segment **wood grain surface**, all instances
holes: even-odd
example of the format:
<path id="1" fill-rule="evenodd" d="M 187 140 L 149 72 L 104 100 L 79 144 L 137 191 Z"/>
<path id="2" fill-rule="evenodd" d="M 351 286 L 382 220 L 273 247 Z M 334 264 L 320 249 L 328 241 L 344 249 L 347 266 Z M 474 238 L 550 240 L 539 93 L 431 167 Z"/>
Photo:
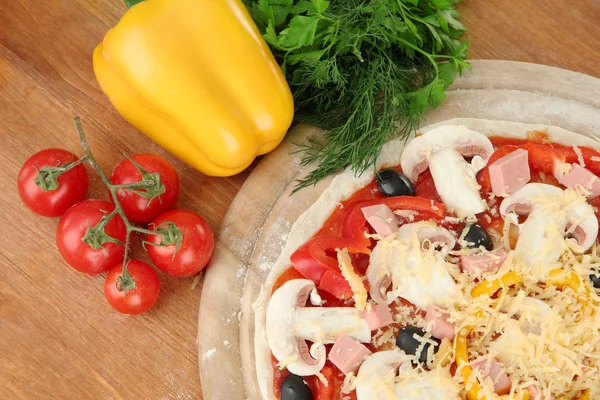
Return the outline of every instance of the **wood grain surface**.
<path id="1" fill-rule="evenodd" d="M 193 278 L 178 279 L 160 274 L 162 285 L 158 303 L 149 313 L 135 317 L 122 316 L 112 311 L 102 295 L 103 276 L 91 277 L 77 273 L 63 262 L 55 247 L 54 238 L 57 220 L 32 215 L 21 203 L 16 190 L 16 176 L 23 162 L 33 153 L 46 147 L 60 147 L 82 154 L 71 119 L 76 115 L 81 115 L 93 152 L 107 173 L 126 154 L 149 152 L 163 154 L 176 165 L 183 189 L 177 206 L 198 212 L 205 217 L 214 230 L 218 230 L 229 205 L 251 170 L 227 179 L 206 177 L 168 155 L 121 118 L 98 87 L 93 75 L 91 57 L 94 47 L 125 11 L 125 6 L 118 0 L 0 0 L 0 198 L 0 399 L 202 399 L 198 370 L 196 335 L 200 285 L 194 290 L 190 288 Z M 470 30 L 470 58 L 518 60 L 552 65 L 600 77 L 600 47 L 597 40 L 600 35 L 600 4 L 598 0 L 549 1 L 525 0 L 468 0 L 460 5 L 464 23 Z M 91 170 L 90 198 L 106 198 L 106 191 Z M 143 259 L 143 252 L 138 246 L 133 254 Z"/>

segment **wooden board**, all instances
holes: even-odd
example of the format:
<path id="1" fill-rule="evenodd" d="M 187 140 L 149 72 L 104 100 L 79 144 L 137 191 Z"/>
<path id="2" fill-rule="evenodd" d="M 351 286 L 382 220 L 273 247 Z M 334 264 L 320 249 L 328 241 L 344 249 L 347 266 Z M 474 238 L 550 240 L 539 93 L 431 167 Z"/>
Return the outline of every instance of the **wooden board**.
<path id="1" fill-rule="evenodd" d="M 201 375 L 204 394 L 207 398 L 224 399 L 259 399 L 254 362 L 254 314 L 252 306 L 269 271 L 279 254 L 293 223 L 318 197 L 331 178 L 290 196 L 295 181 L 310 169 L 299 166 L 299 155 L 290 153 L 295 147 L 291 144 L 319 132 L 313 127 L 297 126 L 279 149 L 264 158 L 247 180 L 234 201 L 225 218 L 219 244 L 211 267 L 206 276 L 199 316 L 199 324 Z M 448 93 L 448 98 L 439 109 L 429 112 L 423 122 L 423 126 L 454 118 L 467 117 L 553 125 L 587 135 L 600 133 L 600 79 L 555 68 L 531 64 L 501 61 L 473 61 L 473 72 L 457 80 Z"/>
<path id="2" fill-rule="evenodd" d="M 55 249 L 54 236 L 57 220 L 32 216 L 21 203 L 14 187 L 18 170 L 27 157 L 40 149 L 55 146 L 81 153 L 71 119 L 77 114 L 82 116 L 93 149 L 102 167 L 108 172 L 126 153 L 163 151 L 119 116 L 96 84 L 92 69 L 91 54 L 108 29 L 114 26 L 126 10 L 122 0 L 0 0 L 0 223 L 0 399 L 202 399 L 196 343 L 198 305 L 201 289 L 190 290 L 192 279 L 169 278 L 161 274 L 162 292 L 156 308 L 146 315 L 132 318 L 114 314 L 102 295 L 103 276 L 91 278 L 73 271 L 62 260 Z M 459 4 L 463 22 L 469 29 L 470 57 L 484 59 L 509 59 L 547 64 L 599 76 L 600 1 L 593 0 L 550 0 L 505 0 L 501 1 L 469 0 Z M 219 231 L 225 212 L 250 171 L 228 179 L 207 177 L 166 155 L 174 162 L 182 180 L 182 193 L 177 206 L 197 211 L 206 218 L 215 231 Z M 88 196 L 106 198 L 105 189 L 93 178 Z M 206 400 L 219 400 L 209 389 Z M 207 330 L 219 328 L 204 325 Z"/>
<path id="3" fill-rule="evenodd" d="M 24 161 L 35 152 L 47 147 L 61 147 L 82 155 L 73 121 L 75 115 L 81 115 L 93 151 L 101 166 L 108 173 L 127 154 L 145 152 L 161 154 L 174 164 L 180 178 L 182 191 L 176 206 L 192 210 L 204 216 L 216 233 L 230 203 L 250 171 L 228 179 L 207 177 L 169 155 L 129 124 L 116 112 L 95 81 L 91 60 L 92 51 L 108 29 L 117 22 L 126 9 L 121 0 L 82 1 L 64 0 L 24 1 L 0 0 L 0 262 L 0 400 L 37 399 L 128 399 L 202 399 L 196 348 L 197 316 L 201 285 L 191 291 L 192 278 L 176 278 L 160 273 L 161 291 L 156 307 L 146 314 L 135 317 L 120 315 L 109 306 L 103 294 L 104 274 L 92 277 L 76 272 L 63 261 L 55 246 L 56 218 L 45 218 L 32 214 L 21 204 L 16 187 L 17 174 Z M 89 198 L 107 198 L 106 189 L 89 168 L 90 179 Z M 134 249 L 134 257 L 147 259 L 139 246 Z"/>

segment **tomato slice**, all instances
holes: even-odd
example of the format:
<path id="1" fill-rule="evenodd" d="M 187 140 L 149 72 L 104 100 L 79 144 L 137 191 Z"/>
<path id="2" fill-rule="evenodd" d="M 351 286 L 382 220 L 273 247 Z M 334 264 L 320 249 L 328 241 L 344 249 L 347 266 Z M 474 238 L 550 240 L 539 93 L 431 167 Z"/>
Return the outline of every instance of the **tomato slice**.
<path id="1" fill-rule="evenodd" d="M 528 151 L 529 163 L 531 169 L 549 175 L 553 175 L 554 169 L 555 162 L 565 162 L 566 158 L 564 152 L 559 149 L 556 149 L 551 146 L 547 145 L 532 143 L 528 143 L 520 147 Z"/>
<path id="2" fill-rule="evenodd" d="M 340 272 L 335 271 L 331 270 L 328 270 L 324 273 L 317 289 L 325 291 L 331 294 L 335 297 L 341 300 L 345 300 L 351 298 L 354 293 L 351 288 L 347 280 L 343 276 Z"/>
<path id="3" fill-rule="evenodd" d="M 585 167 L 593 173 L 598 176 L 600 176 L 600 154 L 597 150 L 586 147 L 578 147 L 585 162 Z M 579 163 L 579 158 L 573 147 L 570 147 L 564 147 L 556 148 L 555 151 L 560 155 L 564 156 L 566 163 Z"/>
<path id="4" fill-rule="evenodd" d="M 369 239 L 365 237 L 365 229 L 366 219 L 363 214 L 361 209 L 364 207 L 381 204 L 387 205 L 392 210 L 409 210 L 416 211 L 420 216 L 419 220 L 432 219 L 440 221 L 444 218 L 446 211 L 444 204 L 425 198 L 409 196 L 396 196 L 387 198 L 371 200 L 357 204 L 348 214 L 343 222 L 342 233 L 343 237 L 354 239 L 361 252 L 366 253 L 370 252 L 369 247 L 371 243 Z"/>
<path id="5" fill-rule="evenodd" d="M 414 185 L 416 196 L 433 200 L 438 202 L 442 202 L 441 198 L 435 186 L 435 183 L 429 169 L 428 169 L 421 173 Z"/>
<path id="6" fill-rule="evenodd" d="M 351 254 L 361 252 L 362 248 L 357 246 L 354 240 L 348 238 L 344 238 L 329 236 L 315 236 L 304 244 L 293 253 L 290 258 L 293 265 L 302 275 L 320 285 L 325 273 L 330 272 L 327 279 L 329 283 L 323 285 L 322 289 L 328 291 L 329 286 L 333 290 L 332 294 L 339 298 L 337 294 L 346 296 L 352 293 L 348 284 L 339 272 L 339 266 L 335 250 L 346 248 Z M 341 277 L 347 285 L 343 289 L 336 279 Z M 337 273 L 338 277 L 331 273 Z"/>
<path id="7" fill-rule="evenodd" d="M 321 371 L 321 373 L 328 384 L 325 384 L 319 380 L 317 384 L 317 394 L 315 400 L 335 400 L 336 390 L 336 373 L 333 367 L 325 365 Z"/>

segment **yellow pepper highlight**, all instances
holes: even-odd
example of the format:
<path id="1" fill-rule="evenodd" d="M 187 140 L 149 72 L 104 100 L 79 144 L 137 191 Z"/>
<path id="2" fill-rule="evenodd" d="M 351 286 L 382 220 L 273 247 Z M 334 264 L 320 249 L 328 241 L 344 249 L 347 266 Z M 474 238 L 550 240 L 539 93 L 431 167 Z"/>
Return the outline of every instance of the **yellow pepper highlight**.
<path id="1" fill-rule="evenodd" d="M 589 389 L 582 391 L 581 395 L 579 396 L 578 400 L 591 400 L 590 393 Z"/>
<path id="2" fill-rule="evenodd" d="M 582 287 L 580 278 L 575 272 L 571 271 L 570 272 L 563 269 L 555 269 L 550 271 L 546 282 L 549 285 L 556 286 L 559 288 L 569 287 L 576 292 L 580 292 Z M 585 294 L 589 294 L 589 290 L 587 287 L 583 286 Z"/>
<path id="3" fill-rule="evenodd" d="M 255 157 L 273 150 L 282 140 L 293 119 L 293 98 L 282 72 L 243 4 L 238 0 L 147 0 L 132 7 L 96 48 L 93 57 L 94 72 L 100 85 L 118 111 L 132 124 L 160 145 L 205 174 L 216 176 L 229 176 L 239 173 L 250 165 Z"/>
<path id="4" fill-rule="evenodd" d="M 492 281 L 485 280 L 472 289 L 471 294 L 473 298 L 481 296 L 486 295 L 490 297 L 494 295 L 497 291 L 504 287 L 514 286 L 522 281 L 522 276 L 515 272 L 512 271 L 507 273 L 500 278 Z"/>
<path id="5" fill-rule="evenodd" d="M 588 287 L 582 284 L 580 277 L 574 271 L 566 271 L 563 269 L 555 269 L 550 272 L 545 284 L 551 286 L 555 286 L 560 289 L 567 287 L 571 288 L 577 295 L 577 299 L 581 304 L 584 310 L 589 308 L 590 314 L 594 315 L 594 310 L 590 305 L 591 300 L 590 297 L 590 291 Z"/>
<path id="6" fill-rule="evenodd" d="M 460 369 L 460 372 L 464 382 L 467 387 L 467 400 L 479 400 L 479 394 L 482 389 L 477 379 L 471 380 L 473 372 L 469 362 L 467 348 L 467 338 L 469 334 L 469 329 L 463 328 L 458 333 L 455 338 L 455 357 L 457 365 Z"/>

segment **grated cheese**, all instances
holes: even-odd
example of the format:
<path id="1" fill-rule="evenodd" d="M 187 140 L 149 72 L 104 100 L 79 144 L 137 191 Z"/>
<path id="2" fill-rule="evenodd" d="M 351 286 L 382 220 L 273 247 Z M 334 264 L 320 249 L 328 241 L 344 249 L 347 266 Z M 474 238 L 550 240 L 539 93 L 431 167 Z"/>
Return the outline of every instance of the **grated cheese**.
<path id="1" fill-rule="evenodd" d="M 355 307 L 360 311 L 364 311 L 366 306 L 367 298 L 367 291 L 360 276 L 355 272 L 347 249 L 338 250 L 337 251 L 337 256 L 342 276 L 347 280 L 354 294 L 353 297 L 355 303 Z"/>
<path id="2" fill-rule="evenodd" d="M 600 366 L 600 317 L 582 317 L 583 310 L 575 292 L 570 287 L 558 291 L 556 287 L 539 285 L 537 278 L 533 275 L 531 267 L 523 264 L 511 253 L 501 269 L 518 270 L 523 276 L 523 283 L 504 291 L 495 299 L 484 296 L 472 298 L 468 294 L 475 283 L 463 285 L 455 301 L 449 308 L 450 318 L 459 327 L 474 326 L 473 332 L 468 343 L 472 360 L 488 352 L 505 365 L 508 375 L 515 380 L 511 393 L 516 397 L 528 385 L 539 384 L 539 392 L 549 398 L 572 399 L 577 397 L 582 390 L 591 388 L 591 398 L 600 398 L 597 379 L 587 371 L 588 367 L 597 371 Z M 579 255 L 567 251 L 560 260 L 565 270 L 576 271 L 583 276 L 600 266 L 600 257 L 594 254 Z M 596 316 L 600 311 L 597 294 L 592 293 L 591 308 Z M 486 397 L 494 383 L 483 379 L 482 385 Z M 528 324 L 538 324 L 540 328 L 539 335 L 528 331 Z"/>
<path id="3" fill-rule="evenodd" d="M 422 311 L 424 304 L 435 304 L 447 310 L 447 320 L 454 325 L 457 332 L 465 328 L 471 332 L 466 343 L 469 361 L 485 360 L 488 370 L 493 360 L 499 361 L 512 383 L 508 396 L 501 399 L 521 399 L 531 386 L 546 399 L 572 400 L 579 397 L 584 390 L 589 390 L 589 399 L 600 399 L 600 387 L 597 376 L 600 370 L 600 297 L 587 277 L 600 269 L 600 256 L 596 245 L 586 254 L 576 254 L 579 249 L 571 239 L 561 239 L 590 214 L 579 214 L 577 219 L 568 221 L 574 208 L 587 202 L 583 192 L 576 190 L 564 190 L 560 196 L 536 198 L 537 214 L 532 213 L 543 235 L 535 250 L 541 254 L 559 254 L 542 265 L 530 260 L 517 250 L 511 251 L 511 236 L 519 225 L 518 217 L 512 213 L 506 217 L 502 233 L 489 233 L 510 252 L 496 273 L 485 274 L 488 282 L 500 281 L 508 273 L 518 277 L 512 286 L 501 284 L 494 296 L 484 295 L 473 297 L 473 289 L 482 283 L 468 278 L 456 264 L 459 256 L 477 253 L 482 249 L 463 248 L 447 252 L 447 257 L 432 246 L 420 243 L 416 235 L 408 238 L 369 236 L 378 242 L 371 254 L 369 268 L 376 278 L 387 275 L 392 278 L 391 290 L 388 294 L 395 324 L 377 330 L 372 336 L 371 344 L 378 350 L 373 356 L 390 349 L 398 350 L 394 342 L 400 326 L 411 325 L 430 331 Z M 478 381 L 480 388 L 480 399 L 490 400 L 499 398 L 494 392 L 494 381 L 481 370 L 475 368 L 465 383 L 458 367 L 456 374 L 449 371 L 456 366 L 454 348 L 448 339 L 443 340 L 436 355 L 432 353 L 435 346 L 429 346 L 428 360 L 429 370 L 419 365 L 411 366 L 427 343 L 435 343 L 429 332 L 423 337 L 416 337 L 421 342 L 415 356 L 408 354 L 399 374 L 391 367 L 385 374 L 347 374 L 341 392 L 347 395 L 366 383 L 379 398 L 398 399 L 398 387 L 411 390 L 402 394 L 402 399 L 427 398 L 423 387 L 439 390 L 439 399 L 466 399 L 465 391 Z M 347 249 L 337 250 L 340 270 L 354 292 L 355 307 L 360 310 L 371 307 L 363 281 L 355 272 Z M 546 284 L 540 283 L 547 273 L 561 267 L 565 273 L 558 273 L 558 281 L 571 279 L 574 274 L 580 279 L 561 286 L 548 279 Z M 410 300 L 416 307 L 404 305 L 399 298 Z M 394 212 L 409 219 L 414 213 Z M 447 222 L 460 222 L 456 217 L 446 217 Z M 458 244 L 466 245 L 463 231 Z M 444 284 L 449 279 L 453 284 L 451 290 Z M 492 207 L 490 214 L 498 215 L 497 207 Z M 579 156 L 582 152 L 575 145 L 574 150 Z M 563 163 L 557 169 L 571 168 Z M 484 217 L 489 223 L 492 219 L 485 213 Z"/>
<path id="4" fill-rule="evenodd" d="M 319 380 L 325 387 L 328 387 L 329 384 L 327 380 L 322 373 L 318 372 L 315 375 Z"/>
<path id="5" fill-rule="evenodd" d="M 573 146 L 573 149 L 578 159 L 580 166 L 585 168 L 586 166 L 585 162 L 581 149 L 577 146 Z"/>
<path id="6" fill-rule="evenodd" d="M 345 377 L 342 385 L 341 392 L 343 394 L 348 394 L 355 390 L 356 386 L 355 382 L 356 378 L 354 372 L 349 372 Z"/>

